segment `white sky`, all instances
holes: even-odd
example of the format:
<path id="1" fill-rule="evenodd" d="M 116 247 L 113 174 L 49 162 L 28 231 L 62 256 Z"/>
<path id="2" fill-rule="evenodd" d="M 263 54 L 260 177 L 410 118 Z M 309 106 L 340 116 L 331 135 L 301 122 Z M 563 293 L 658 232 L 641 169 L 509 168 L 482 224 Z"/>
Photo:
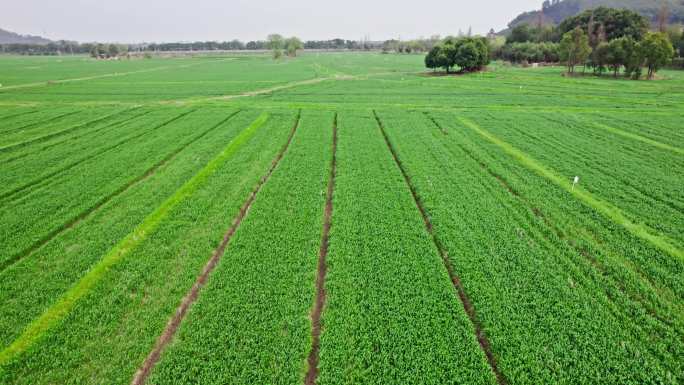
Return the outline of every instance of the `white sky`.
<path id="1" fill-rule="evenodd" d="M 0 28 L 23 34 L 41 35 L 56 40 L 139 42 L 230 40 L 236 38 L 244 41 L 263 39 L 270 33 L 279 33 L 287 36 L 294 35 L 306 40 L 337 38 L 360 39 L 367 35 L 374 41 L 400 37 L 406 39 L 437 34 L 443 35 L 456 34 L 461 28 L 465 33 L 471 25 L 473 32 L 483 34 L 491 28 L 499 31 L 514 17 L 521 12 L 539 8 L 543 0 L 489 0 L 482 1 L 460 0 L 405 1 L 395 0 L 291 0 L 287 1 L 267 0 L 114 0 L 3 0 L 4 4 L 0 13 Z"/>

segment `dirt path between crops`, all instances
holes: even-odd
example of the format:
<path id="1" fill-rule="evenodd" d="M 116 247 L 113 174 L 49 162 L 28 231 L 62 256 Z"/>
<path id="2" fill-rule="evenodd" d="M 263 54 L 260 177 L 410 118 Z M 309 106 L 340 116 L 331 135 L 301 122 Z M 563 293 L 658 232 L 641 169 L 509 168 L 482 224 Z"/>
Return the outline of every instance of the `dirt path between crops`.
<path id="1" fill-rule="evenodd" d="M 212 255 L 189 291 L 178 306 L 175 313 L 169 321 L 154 347 L 137 371 L 131 382 L 132 385 L 141 385 L 145 383 L 166 347 L 173 339 L 178 329 L 185 318 L 189 309 L 198 298 L 201 290 L 208 280 L 210 275 L 217 266 L 233 236 L 248 213 L 259 192 L 263 186 L 270 178 L 288 149 L 299 125 L 301 116 L 301 109 L 285 144 L 278 153 L 267 172 L 259 181 L 239 211 L 231 226 L 224 235 L 221 243 Z"/>
<path id="2" fill-rule="evenodd" d="M 201 99 L 200 101 L 204 101 L 229 100 L 238 98 L 249 97 L 272 93 L 278 91 L 306 85 L 310 85 L 319 83 L 330 80 L 350 80 L 357 77 L 344 75 L 344 76 L 337 75 L 330 77 L 324 77 L 294 82 L 258 90 L 244 92 L 239 94 L 219 96 Z"/>
<path id="3" fill-rule="evenodd" d="M 499 369 L 490 344 L 482 326 L 478 320 L 476 314 L 475 309 L 471 301 L 466 292 L 459 276 L 456 272 L 444 246 L 435 234 L 433 226 L 429 216 L 408 174 L 400 160 L 396 151 L 390 141 L 383 124 L 374 109 L 373 113 L 388 148 L 397 166 L 400 170 L 406 183 L 410 190 L 415 203 L 423 219 L 426 228 L 431 237 L 433 242 L 441 257 L 454 287 L 461 301 L 465 311 L 475 330 L 476 336 L 480 346 L 499 385 L 506 385 L 507 381 L 504 375 Z"/>
<path id="4" fill-rule="evenodd" d="M 333 198 L 337 166 L 336 155 L 338 138 L 337 131 L 337 114 L 334 116 L 333 129 L 332 158 L 325 205 L 323 229 L 320 249 L 319 254 L 318 269 L 316 281 L 316 297 L 311 317 L 312 321 L 312 347 L 307 360 L 308 364 L 308 370 L 305 379 L 305 385 L 315 385 L 319 371 L 318 367 L 319 361 L 321 326 L 321 317 L 325 303 L 326 296 L 325 285 L 325 279 L 327 272 L 327 257 L 329 245 L 329 237 L 333 208 Z"/>

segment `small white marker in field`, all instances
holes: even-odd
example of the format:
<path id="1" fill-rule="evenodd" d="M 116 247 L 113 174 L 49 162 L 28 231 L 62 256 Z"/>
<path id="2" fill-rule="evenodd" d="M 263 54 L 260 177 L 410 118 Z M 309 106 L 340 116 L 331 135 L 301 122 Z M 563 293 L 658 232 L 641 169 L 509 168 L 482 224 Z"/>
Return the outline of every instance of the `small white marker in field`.
<path id="1" fill-rule="evenodd" d="M 579 176 L 575 176 L 573 182 L 572 190 L 573 189 L 574 191 L 575 186 L 578 184 L 580 179 Z"/>

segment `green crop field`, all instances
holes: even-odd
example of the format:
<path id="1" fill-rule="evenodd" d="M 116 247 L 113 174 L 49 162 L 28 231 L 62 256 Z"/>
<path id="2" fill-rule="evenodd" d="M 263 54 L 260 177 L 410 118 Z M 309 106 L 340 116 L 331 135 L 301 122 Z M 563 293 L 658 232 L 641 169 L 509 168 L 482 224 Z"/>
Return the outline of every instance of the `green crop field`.
<path id="1" fill-rule="evenodd" d="M 662 70 L 654 82 L 588 77 L 563 78 L 559 67 L 521 68 L 492 64 L 486 72 L 441 77 L 423 70 L 423 56 L 370 53 L 305 53 L 298 58 L 275 61 L 265 55 L 206 56 L 109 61 L 75 57 L 0 57 L 0 384 L 280 384 L 683 384 L 684 376 L 684 73 Z"/>

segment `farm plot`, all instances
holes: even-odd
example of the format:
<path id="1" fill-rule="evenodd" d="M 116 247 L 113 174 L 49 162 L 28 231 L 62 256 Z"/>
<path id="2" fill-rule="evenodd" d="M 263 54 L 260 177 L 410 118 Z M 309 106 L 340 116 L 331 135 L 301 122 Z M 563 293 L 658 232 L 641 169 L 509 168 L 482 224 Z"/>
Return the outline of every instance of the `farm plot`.
<path id="1" fill-rule="evenodd" d="M 684 382 L 684 147 L 681 119 L 684 106 L 684 75 L 662 70 L 663 81 L 641 82 L 558 76 L 559 68 L 522 69 L 496 65 L 479 74 L 444 77 L 422 72 L 422 56 L 363 53 L 308 54 L 280 61 L 257 55 L 107 62 L 76 58 L 0 58 L 0 279 L 0 384 L 190 384 L 194 383 L 349 384 L 679 384 Z"/>

